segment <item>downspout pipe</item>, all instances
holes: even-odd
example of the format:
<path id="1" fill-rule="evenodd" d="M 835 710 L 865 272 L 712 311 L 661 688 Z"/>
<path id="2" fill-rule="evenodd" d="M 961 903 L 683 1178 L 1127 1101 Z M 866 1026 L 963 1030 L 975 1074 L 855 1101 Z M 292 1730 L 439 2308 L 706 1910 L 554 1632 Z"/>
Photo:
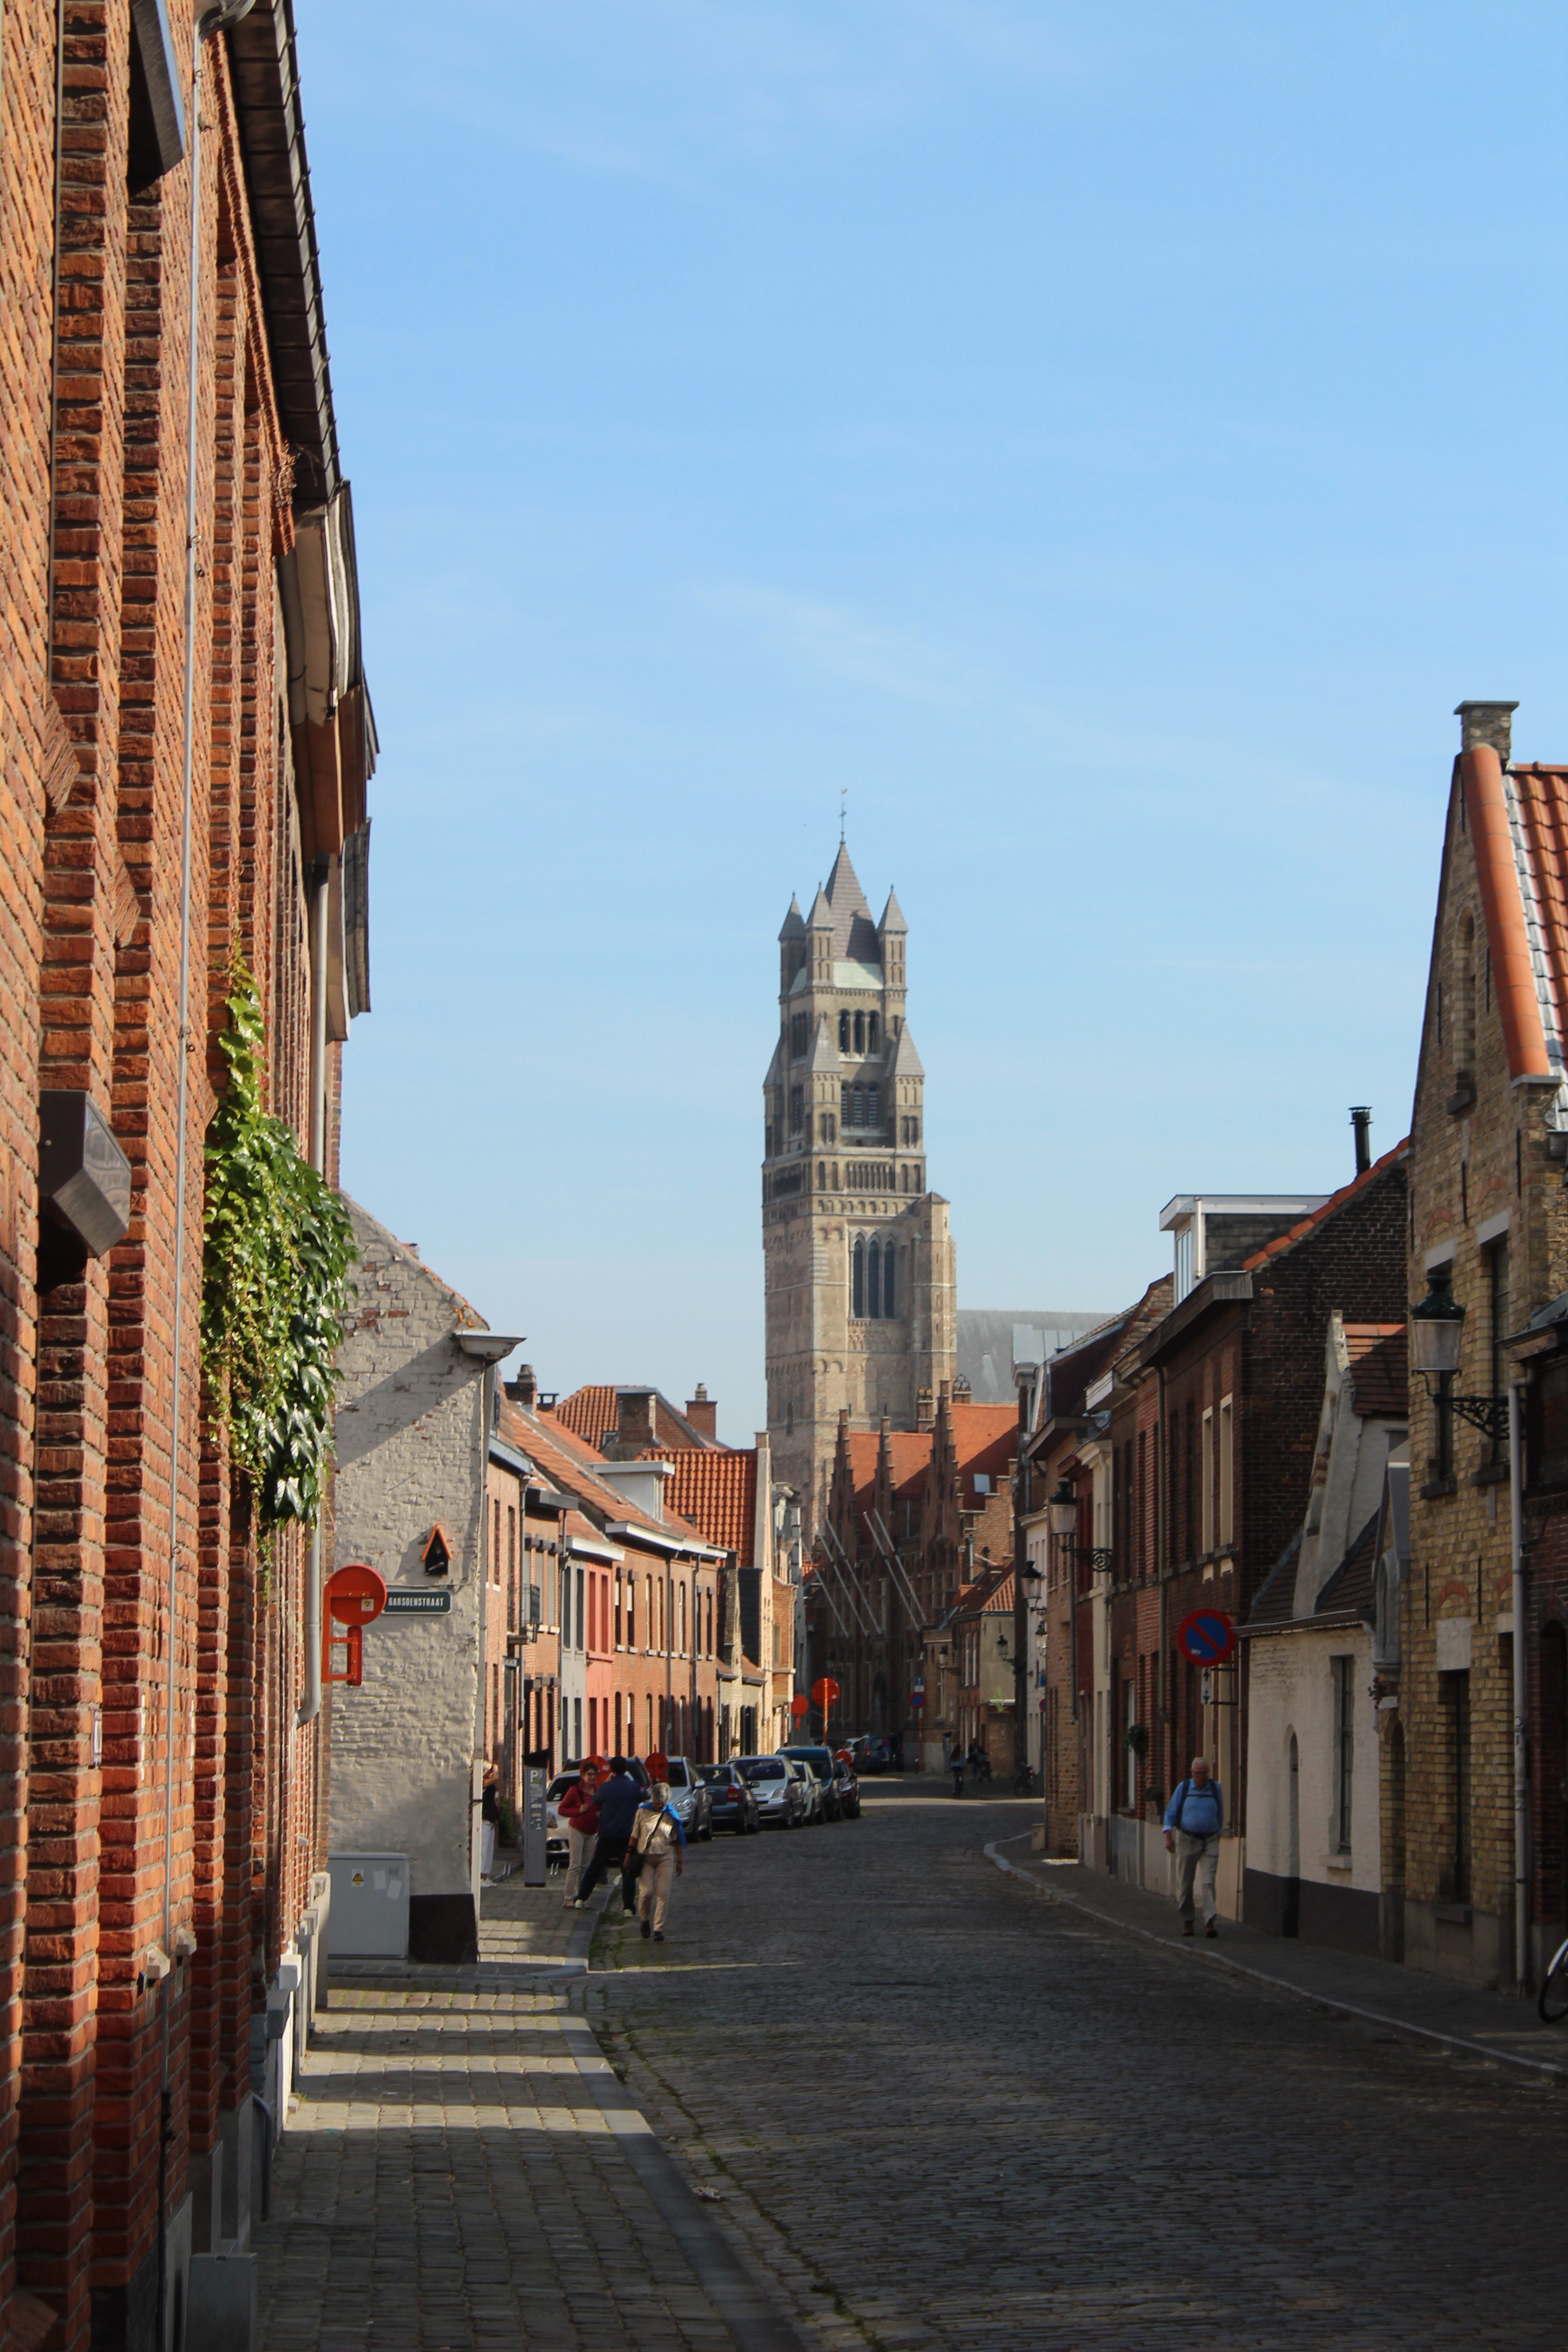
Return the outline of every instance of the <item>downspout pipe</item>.
<path id="1" fill-rule="evenodd" d="M 1517 1988 L 1521 1995 L 1527 1992 L 1531 1973 L 1528 1946 L 1530 1825 L 1527 1730 L 1525 1581 L 1524 1578 L 1522 1513 L 1523 1435 L 1522 1389 L 1517 1382 L 1510 1385 L 1509 1405 L 1511 1599 L 1513 1618 L 1512 1663 L 1515 1886 L 1514 1937 Z"/>
<path id="2" fill-rule="evenodd" d="M 327 860 L 316 860 L 313 895 L 310 909 L 310 1023 L 309 1153 L 311 1168 L 324 1178 L 326 1171 L 327 1107 L 327 1019 L 330 884 Z M 295 1717 L 296 1728 L 303 1728 L 320 1717 L 322 1696 L 321 1674 L 323 1557 L 321 1516 L 319 1510 L 310 1530 L 304 1597 L 304 1690 Z"/>

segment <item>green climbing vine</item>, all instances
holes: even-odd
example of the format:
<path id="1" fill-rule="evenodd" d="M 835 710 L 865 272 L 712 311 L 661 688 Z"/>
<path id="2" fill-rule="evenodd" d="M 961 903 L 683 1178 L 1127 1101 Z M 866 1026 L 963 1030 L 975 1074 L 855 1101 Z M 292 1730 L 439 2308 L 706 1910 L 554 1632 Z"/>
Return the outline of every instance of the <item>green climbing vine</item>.
<path id="1" fill-rule="evenodd" d="M 220 1042 L 228 1080 L 207 1134 L 202 1351 L 208 1387 L 229 1433 L 232 1456 L 248 1475 L 262 1533 L 317 1517 L 331 1453 L 334 1363 L 352 1287 L 348 1274 L 356 1255 L 349 1217 L 338 1196 L 302 1156 L 289 1129 L 265 1110 L 262 1089 L 266 1034 L 255 982 L 237 954 L 230 966 L 226 1026 Z"/>

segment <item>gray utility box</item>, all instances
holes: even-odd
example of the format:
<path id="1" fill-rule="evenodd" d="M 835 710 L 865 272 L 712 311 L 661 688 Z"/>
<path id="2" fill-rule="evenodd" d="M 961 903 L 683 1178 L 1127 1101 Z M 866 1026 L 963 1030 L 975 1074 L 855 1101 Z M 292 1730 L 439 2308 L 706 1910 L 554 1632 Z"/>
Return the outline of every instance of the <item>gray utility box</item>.
<path id="1" fill-rule="evenodd" d="M 406 1957 L 409 1927 L 409 1873 L 405 1853 L 334 1853 L 329 1856 L 331 1877 L 331 1947 L 333 1957 Z"/>

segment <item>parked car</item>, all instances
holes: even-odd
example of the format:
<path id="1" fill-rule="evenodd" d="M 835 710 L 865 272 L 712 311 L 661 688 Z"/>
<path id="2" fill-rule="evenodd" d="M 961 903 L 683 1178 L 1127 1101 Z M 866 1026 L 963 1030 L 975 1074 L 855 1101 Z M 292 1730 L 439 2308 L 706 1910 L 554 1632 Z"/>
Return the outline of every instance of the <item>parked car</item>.
<path id="1" fill-rule="evenodd" d="M 729 1828 L 740 1836 L 758 1831 L 762 1825 L 757 1801 L 749 1783 L 732 1762 L 698 1767 L 710 1793 L 710 1820 L 713 1828 Z"/>
<path id="2" fill-rule="evenodd" d="M 734 1759 L 737 1769 L 752 1788 L 762 1824 L 773 1823 L 789 1830 L 805 1824 L 809 1801 L 801 1769 L 778 1755 L 742 1757 Z"/>
<path id="3" fill-rule="evenodd" d="M 711 1800 L 709 1789 L 699 1769 L 684 1757 L 671 1756 L 668 1758 L 668 1769 L 669 1804 L 679 1820 L 688 1842 L 710 1842 L 712 1836 Z"/>
<path id="4" fill-rule="evenodd" d="M 835 1778 L 837 1790 L 841 1819 L 859 1819 L 861 1812 L 861 1801 L 859 1781 L 851 1764 L 843 1757 L 835 1758 Z"/>
<path id="5" fill-rule="evenodd" d="M 899 1735 L 875 1735 L 868 1740 L 863 1769 L 867 1772 L 876 1774 L 903 1770 L 902 1741 Z"/>
<path id="6" fill-rule="evenodd" d="M 837 1782 L 832 1751 L 826 1746 L 803 1745 L 785 1746 L 779 1752 L 787 1758 L 801 1764 L 811 1775 L 817 1785 L 819 1817 L 826 1821 L 837 1821 L 842 1818 L 842 1809 Z"/>
<path id="7" fill-rule="evenodd" d="M 783 1759 L 792 1776 L 797 1779 L 801 1786 L 805 1801 L 804 1822 L 808 1825 L 821 1824 L 825 1817 L 822 1788 L 808 1766 L 797 1758 L 787 1757 Z"/>

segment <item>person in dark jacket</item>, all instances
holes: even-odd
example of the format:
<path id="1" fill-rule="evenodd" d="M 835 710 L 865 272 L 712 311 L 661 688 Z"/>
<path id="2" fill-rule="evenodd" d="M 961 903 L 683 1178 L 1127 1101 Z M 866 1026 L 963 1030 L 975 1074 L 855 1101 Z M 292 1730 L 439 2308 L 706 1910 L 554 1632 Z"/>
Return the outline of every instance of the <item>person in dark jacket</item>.
<path id="1" fill-rule="evenodd" d="M 597 1792 L 599 1827 L 594 1853 L 580 1883 L 574 1907 L 584 1907 L 598 1879 L 623 1864 L 641 1799 L 640 1788 L 629 1771 L 625 1758 L 617 1755 L 610 1759 L 610 1776 Z"/>

